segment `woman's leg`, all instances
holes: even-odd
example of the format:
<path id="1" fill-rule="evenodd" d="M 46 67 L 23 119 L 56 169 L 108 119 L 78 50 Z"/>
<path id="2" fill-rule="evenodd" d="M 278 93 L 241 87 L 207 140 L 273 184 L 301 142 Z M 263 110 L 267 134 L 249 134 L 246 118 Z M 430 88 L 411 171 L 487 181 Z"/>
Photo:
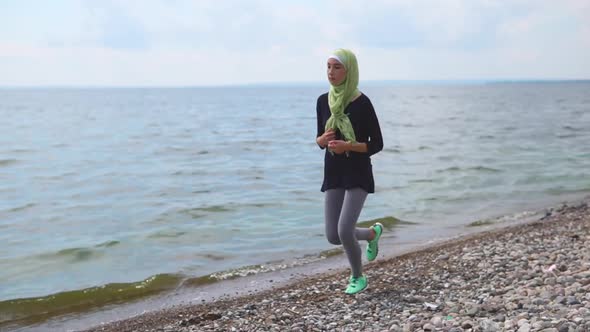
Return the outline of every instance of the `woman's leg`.
<path id="1" fill-rule="evenodd" d="M 345 191 L 344 198 L 338 223 L 338 236 L 344 248 L 350 263 L 353 277 L 360 277 L 362 274 L 362 269 L 361 250 L 357 240 L 367 240 L 371 238 L 373 232 L 369 229 L 363 228 L 356 228 L 356 224 L 368 193 L 364 190 L 360 188 L 353 188 Z"/>
<path id="2" fill-rule="evenodd" d="M 341 243 L 338 233 L 338 224 L 341 212 L 345 194 L 345 189 L 330 189 L 325 192 L 325 207 L 324 211 L 325 215 L 325 233 L 329 243 L 336 245 L 340 245 Z"/>

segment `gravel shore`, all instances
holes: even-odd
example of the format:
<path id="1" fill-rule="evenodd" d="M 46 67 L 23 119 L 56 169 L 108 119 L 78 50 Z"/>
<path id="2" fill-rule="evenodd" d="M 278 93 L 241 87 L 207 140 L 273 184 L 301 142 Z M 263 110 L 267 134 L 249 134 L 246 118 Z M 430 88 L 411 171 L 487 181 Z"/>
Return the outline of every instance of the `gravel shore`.
<path id="1" fill-rule="evenodd" d="M 590 331 L 590 210 L 587 200 L 574 206 L 565 205 L 547 211 L 547 215 L 539 220 L 522 225 L 506 227 L 461 238 L 401 256 L 376 261 L 364 267 L 369 280 L 369 289 L 352 297 L 343 293 L 349 271 L 343 270 L 305 279 L 294 284 L 249 296 L 150 313 L 90 329 L 86 332 L 111 331 L 179 332 L 192 331 L 485 331 L 528 331 L 561 332 Z"/>

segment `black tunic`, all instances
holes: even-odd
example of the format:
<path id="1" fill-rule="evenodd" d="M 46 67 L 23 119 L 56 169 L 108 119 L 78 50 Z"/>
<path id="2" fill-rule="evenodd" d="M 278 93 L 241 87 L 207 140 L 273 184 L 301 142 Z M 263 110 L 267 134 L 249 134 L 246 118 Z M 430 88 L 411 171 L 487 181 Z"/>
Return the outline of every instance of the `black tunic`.
<path id="1" fill-rule="evenodd" d="M 338 188 L 347 189 L 361 187 L 369 193 L 374 193 L 374 181 L 370 156 L 382 150 L 383 146 L 383 140 L 378 120 L 374 109 L 369 98 L 363 94 L 348 105 L 344 112 L 349 116 L 354 130 L 357 142 L 367 144 L 368 152 L 364 153 L 352 152 L 340 154 L 332 154 L 326 149 L 324 161 L 324 178 L 321 190 L 323 192 L 329 189 L 334 189 Z M 328 93 L 320 96 L 317 101 L 317 137 L 321 136 L 325 131 L 325 126 L 327 121 L 331 114 L 328 102 Z M 341 133 L 337 130 L 336 135 L 337 140 L 343 139 Z"/>

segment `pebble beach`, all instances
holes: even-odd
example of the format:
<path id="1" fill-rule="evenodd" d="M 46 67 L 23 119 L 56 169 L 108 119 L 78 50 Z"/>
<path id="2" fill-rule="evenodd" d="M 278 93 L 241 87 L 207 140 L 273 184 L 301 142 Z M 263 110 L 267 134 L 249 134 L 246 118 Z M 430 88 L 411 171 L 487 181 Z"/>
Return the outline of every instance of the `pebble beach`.
<path id="1" fill-rule="evenodd" d="M 255 294 L 189 306 L 180 306 L 90 328 L 86 332 L 126 332 L 251 331 L 474 331 L 514 331 L 573 332 L 590 331 L 590 199 L 546 209 L 545 216 L 523 224 L 502 227 L 465 236 L 395 257 L 379 257 L 375 262 L 365 265 L 365 272 L 369 279 L 369 288 L 355 296 L 347 295 L 343 292 L 349 272 L 345 269 L 308 277 L 286 286 L 281 286 Z"/>

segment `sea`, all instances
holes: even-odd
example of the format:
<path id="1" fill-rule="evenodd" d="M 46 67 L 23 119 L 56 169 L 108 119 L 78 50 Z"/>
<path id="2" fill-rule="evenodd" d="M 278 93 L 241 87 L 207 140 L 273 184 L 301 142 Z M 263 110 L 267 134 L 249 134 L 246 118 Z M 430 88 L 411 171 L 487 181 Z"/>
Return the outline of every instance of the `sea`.
<path id="1" fill-rule="evenodd" d="M 324 152 L 316 144 L 316 99 L 328 89 L 322 83 L 275 86 L 155 88 L 0 88 L 0 329 L 40 323 L 52 317 L 132 301 L 190 284 L 203 288 L 219 280 L 254 274 L 322 259 L 335 248 L 324 238 L 322 181 Z M 399 240 L 411 243 L 494 218 L 529 211 L 590 194 L 590 81 L 517 82 L 455 82 L 375 83 L 360 87 L 374 105 L 384 137 L 384 150 L 372 157 L 377 193 L 369 195 L 359 221 L 365 226 L 378 219 L 387 223 L 386 244 L 394 247 Z"/>

